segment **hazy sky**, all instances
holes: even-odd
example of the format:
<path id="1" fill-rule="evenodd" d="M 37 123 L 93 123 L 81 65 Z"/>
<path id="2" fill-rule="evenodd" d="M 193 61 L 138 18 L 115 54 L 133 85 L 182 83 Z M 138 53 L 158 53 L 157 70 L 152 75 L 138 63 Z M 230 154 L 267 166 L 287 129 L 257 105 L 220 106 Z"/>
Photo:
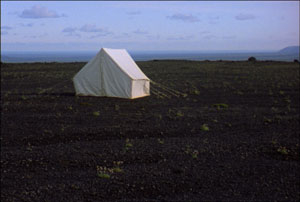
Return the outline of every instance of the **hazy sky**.
<path id="1" fill-rule="evenodd" d="M 277 50 L 292 45 L 299 45 L 299 1 L 260 1 L 256 2 L 250 1 L 200 1 L 176 2 L 168 1 L 156 2 L 134 1 L 130 2 L 120 1 L 55 1 L 1 1 L 1 50 L 28 51 L 87 50 L 95 51 L 102 47 L 119 48 L 125 48 L 129 50 Z"/>

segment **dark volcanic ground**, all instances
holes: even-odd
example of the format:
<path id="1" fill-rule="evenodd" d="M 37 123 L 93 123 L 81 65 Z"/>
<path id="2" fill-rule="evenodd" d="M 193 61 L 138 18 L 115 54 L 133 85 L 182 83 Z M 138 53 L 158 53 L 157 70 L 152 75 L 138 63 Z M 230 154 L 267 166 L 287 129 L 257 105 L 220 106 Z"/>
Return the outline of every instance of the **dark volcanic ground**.
<path id="1" fill-rule="evenodd" d="M 1 201 L 186 201 L 300 201 L 299 167 L 299 64 L 284 62 L 252 62 L 166 61 L 149 61 L 137 63 L 146 75 L 153 80 L 170 88 L 175 89 L 185 94 L 177 97 L 160 89 L 165 94 L 151 96 L 133 100 L 97 97 L 75 97 L 71 78 L 85 63 L 59 63 L 1 64 Z"/>

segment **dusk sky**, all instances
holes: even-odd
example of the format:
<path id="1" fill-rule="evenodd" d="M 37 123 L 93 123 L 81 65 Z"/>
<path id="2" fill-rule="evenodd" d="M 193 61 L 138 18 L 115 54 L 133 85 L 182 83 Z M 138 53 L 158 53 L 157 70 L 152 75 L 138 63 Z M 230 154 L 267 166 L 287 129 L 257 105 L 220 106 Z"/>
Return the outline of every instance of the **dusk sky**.
<path id="1" fill-rule="evenodd" d="M 130 50 L 253 50 L 261 51 L 268 50 L 278 50 L 290 45 L 299 45 L 299 1 L 294 1 L 243 1 L 192 1 L 186 2 L 174 1 L 150 2 L 134 1 L 130 2 L 120 1 L 115 2 L 111 1 L 50 1 L 1 1 L 1 51 L 93 51 L 98 50 L 102 47 L 113 48 L 124 48 Z"/>

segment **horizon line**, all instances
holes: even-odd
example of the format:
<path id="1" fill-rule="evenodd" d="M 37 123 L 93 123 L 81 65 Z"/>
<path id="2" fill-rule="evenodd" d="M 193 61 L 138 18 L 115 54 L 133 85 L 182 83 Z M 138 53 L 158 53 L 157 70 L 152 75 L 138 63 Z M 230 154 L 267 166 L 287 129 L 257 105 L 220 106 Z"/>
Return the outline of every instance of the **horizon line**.
<path id="1" fill-rule="evenodd" d="M 123 48 L 111 48 L 114 49 L 124 49 L 130 52 L 204 52 L 202 53 L 207 52 L 275 52 L 280 50 L 282 49 L 272 49 L 256 50 L 246 49 L 240 50 L 236 49 L 230 50 L 231 49 L 221 50 L 216 49 L 214 50 L 134 50 Z M 23 53 L 30 52 L 42 52 L 46 53 L 53 52 L 96 52 L 100 51 L 101 47 L 99 50 L 1 50 L 1 54 L 3 52 L 25 52 Z"/>

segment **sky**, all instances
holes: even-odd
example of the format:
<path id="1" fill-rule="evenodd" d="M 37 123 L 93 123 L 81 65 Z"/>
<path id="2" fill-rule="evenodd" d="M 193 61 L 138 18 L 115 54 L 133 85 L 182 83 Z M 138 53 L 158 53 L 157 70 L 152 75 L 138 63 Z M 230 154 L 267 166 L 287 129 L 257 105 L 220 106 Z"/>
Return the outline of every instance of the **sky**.
<path id="1" fill-rule="evenodd" d="M 158 51 L 167 50 L 202 51 L 225 50 L 250 50 L 261 51 L 278 50 L 288 46 L 299 45 L 299 1 L 155 1 L 133 1 L 129 2 L 123 1 L 1 1 L 1 51 L 93 51 L 98 50 L 102 47 L 111 48 L 123 48 L 133 51 Z"/>

